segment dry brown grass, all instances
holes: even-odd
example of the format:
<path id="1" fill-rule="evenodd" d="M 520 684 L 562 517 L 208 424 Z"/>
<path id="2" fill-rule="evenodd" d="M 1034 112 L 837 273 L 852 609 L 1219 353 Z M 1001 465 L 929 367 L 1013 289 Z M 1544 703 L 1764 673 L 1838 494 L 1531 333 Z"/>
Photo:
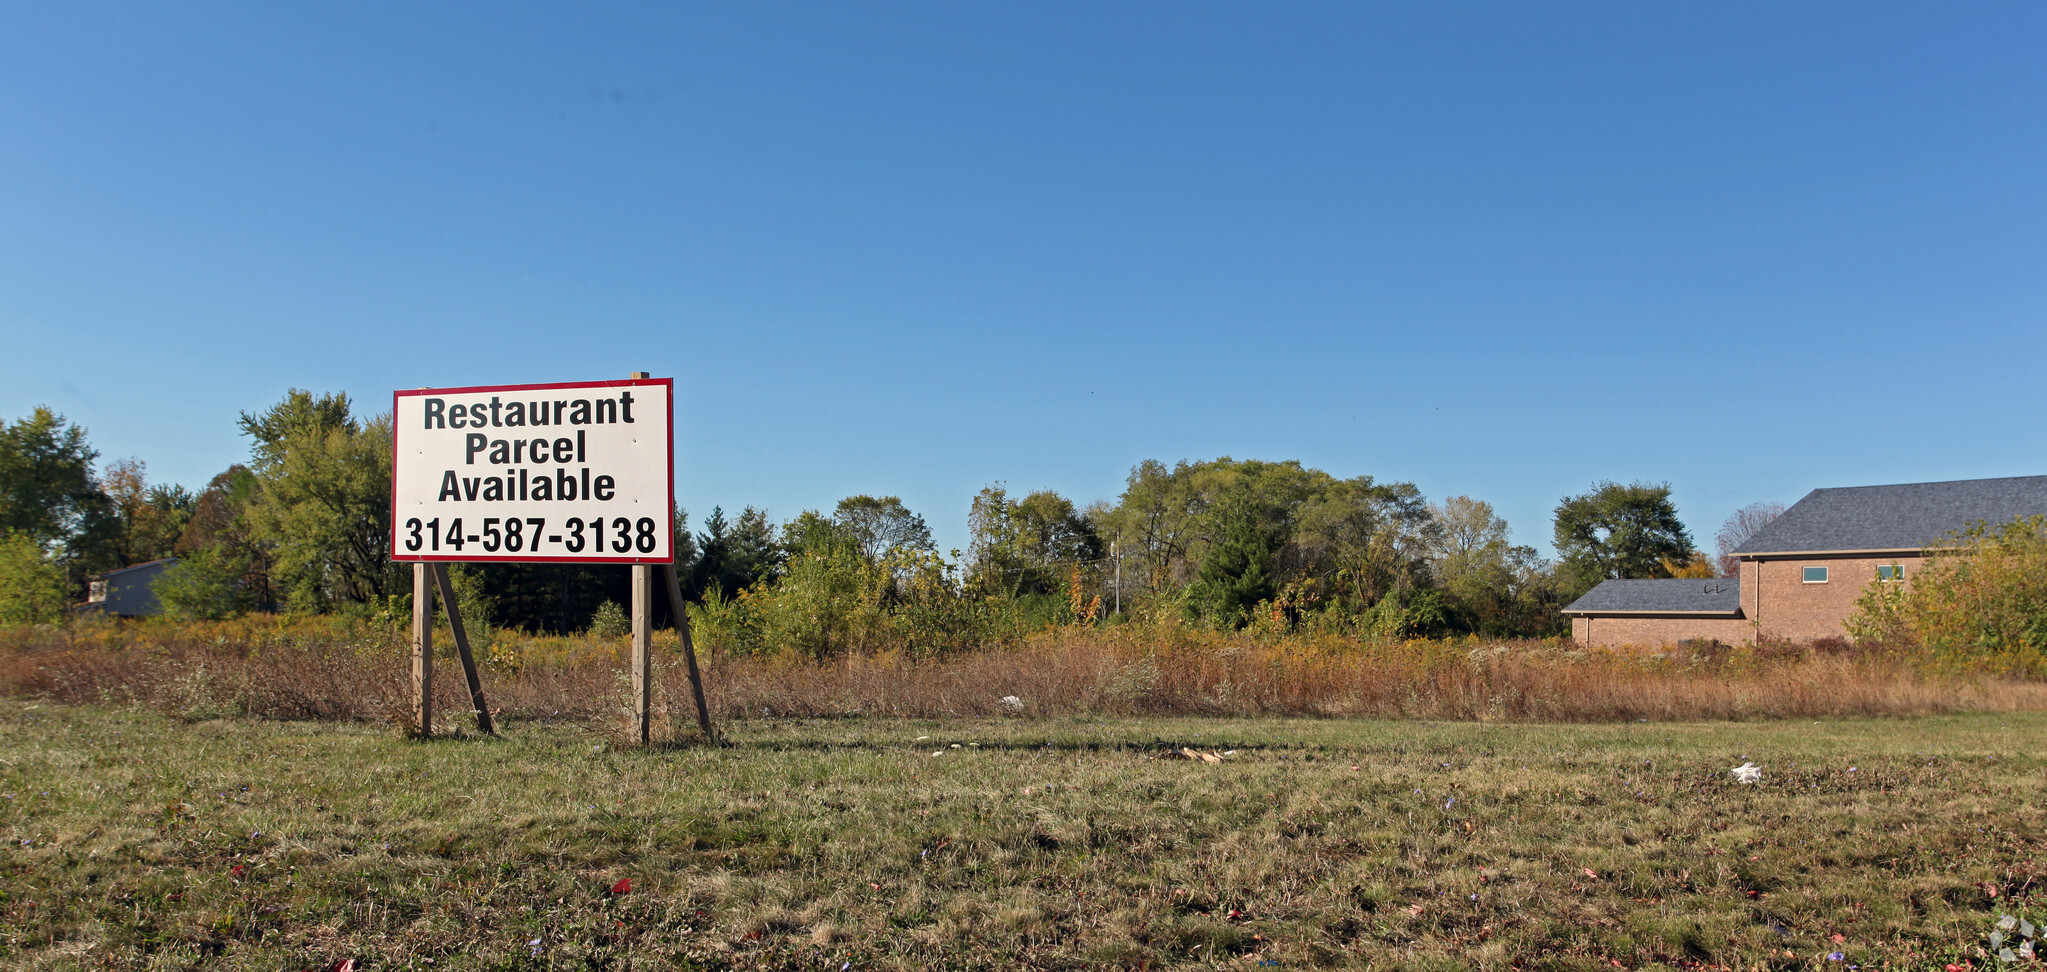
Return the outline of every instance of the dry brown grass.
<path id="1" fill-rule="evenodd" d="M 1585 651 L 1557 642 L 1416 641 L 1388 645 L 1310 634 L 1260 639 L 1184 628 L 1050 629 L 1020 643 L 942 659 L 860 654 L 822 663 L 786 658 L 705 658 L 711 702 L 719 718 L 858 715 L 922 718 L 1003 714 L 1002 696 L 1021 697 L 1027 714 L 1386 717 L 1494 721 L 1653 721 L 2047 710 L 2047 684 L 2026 680 L 1932 672 L 1906 654 L 1833 645 L 1642 652 Z M 356 721 L 401 720 L 408 694 L 405 636 L 395 629 L 322 620 L 261 619 L 210 625 L 156 621 L 0 632 L 0 693 L 75 703 L 140 705 L 196 719 L 226 715 Z M 536 638 L 500 632 L 484 652 L 486 696 L 509 719 L 611 722 L 621 719 L 626 697 L 623 642 L 588 638 Z M 677 728 L 689 726 L 680 664 L 663 665 L 659 698 Z M 467 707 L 452 657 L 438 667 L 437 704 L 450 717 Z M 673 662 L 675 643 L 669 634 L 662 651 Z"/>

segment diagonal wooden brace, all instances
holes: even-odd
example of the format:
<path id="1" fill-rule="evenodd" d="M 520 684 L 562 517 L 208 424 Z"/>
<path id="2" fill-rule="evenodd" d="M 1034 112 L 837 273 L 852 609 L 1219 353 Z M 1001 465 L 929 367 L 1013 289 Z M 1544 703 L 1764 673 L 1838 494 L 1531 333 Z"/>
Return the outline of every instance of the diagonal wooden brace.
<path id="1" fill-rule="evenodd" d="M 675 568 L 672 563 L 663 567 L 667 591 L 689 677 L 693 691 L 701 728 L 707 739 L 716 742 L 718 738 L 712 724 L 696 657 L 689 623 Z"/>
<path id="2" fill-rule="evenodd" d="M 450 622 L 453 636 L 464 671 L 479 730 L 487 734 L 495 735 L 494 724 L 484 697 L 479 674 L 459 611 L 448 568 L 444 563 L 435 563 L 431 567 L 441 598 Z"/>

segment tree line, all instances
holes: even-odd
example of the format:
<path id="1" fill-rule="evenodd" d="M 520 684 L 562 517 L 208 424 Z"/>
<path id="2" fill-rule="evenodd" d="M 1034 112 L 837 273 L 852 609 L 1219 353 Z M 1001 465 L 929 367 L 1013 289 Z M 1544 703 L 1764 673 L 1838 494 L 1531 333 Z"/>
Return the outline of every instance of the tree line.
<path id="1" fill-rule="evenodd" d="M 778 523 L 760 508 L 709 511 L 692 531 L 686 510 L 675 510 L 677 566 L 701 639 L 731 651 L 795 651 L 819 657 L 880 646 L 932 653 L 958 650 L 1048 625 L 1171 621 L 1230 630 L 1313 628 L 1379 638 L 1554 635 L 1566 629 L 1559 609 L 1605 578 L 1710 576 L 1733 565 L 1725 554 L 1782 507 L 1759 504 L 1736 515 L 1719 534 L 1720 562 L 1703 555 L 1675 511 L 1669 484 L 1604 482 L 1560 501 L 1553 514 L 1554 560 L 1512 542 L 1508 525 L 1486 501 L 1455 495 L 1433 503 L 1412 483 L 1361 476 L 1344 479 L 1299 462 L 1228 458 L 1138 463 L 1117 498 L 1080 505 L 1053 491 L 1016 492 L 992 484 L 971 499 L 969 549 L 938 552 L 923 517 L 892 496 L 854 496 Z M 148 482 L 144 463 L 130 458 L 100 466 L 84 430 L 44 407 L 0 427 L 0 621 L 55 621 L 99 572 L 169 557 L 179 560 L 154 587 L 170 614 L 202 620 L 253 611 L 342 613 L 384 610 L 410 591 L 410 572 L 389 557 L 390 416 L 358 415 L 346 394 L 291 390 L 279 403 L 238 417 L 250 454 L 197 489 Z M 558 634 L 611 624 L 629 597 L 628 571 L 614 565 L 464 564 L 455 569 L 463 601 L 485 624 Z"/>

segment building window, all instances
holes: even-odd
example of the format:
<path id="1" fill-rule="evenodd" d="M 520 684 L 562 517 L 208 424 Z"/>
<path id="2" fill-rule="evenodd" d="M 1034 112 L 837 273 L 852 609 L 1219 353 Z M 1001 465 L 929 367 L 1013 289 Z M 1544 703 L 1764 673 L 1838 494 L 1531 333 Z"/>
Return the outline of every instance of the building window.
<path id="1" fill-rule="evenodd" d="M 1904 577 L 1904 571 L 1902 565 L 1882 565 L 1877 568 L 1877 578 L 1881 581 L 1902 581 Z"/>
<path id="2" fill-rule="evenodd" d="M 1803 568 L 1803 583 L 1827 583 L 1829 568 L 1824 566 Z"/>

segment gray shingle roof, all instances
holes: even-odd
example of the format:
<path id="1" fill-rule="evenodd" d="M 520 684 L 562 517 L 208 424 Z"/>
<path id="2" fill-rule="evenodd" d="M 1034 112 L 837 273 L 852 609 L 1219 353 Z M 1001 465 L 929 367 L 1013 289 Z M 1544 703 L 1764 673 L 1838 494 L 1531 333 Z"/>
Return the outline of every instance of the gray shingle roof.
<path id="1" fill-rule="evenodd" d="M 2021 516 L 2047 514 L 2047 475 L 1928 483 L 1822 489 L 1814 490 L 1735 550 L 1742 555 L 1797 552 L 1923 549 L 1979 521 L 1999 526 Z"/>
<path id="2" fill-rule="evenodd" d="M 1733 578 L 1697 579 L 1658 579 L 1606 580 L 1564 609 L 1565 614 L 1713 614 L 1736 618 L 1740 613 L 1739 582 Z"/>

